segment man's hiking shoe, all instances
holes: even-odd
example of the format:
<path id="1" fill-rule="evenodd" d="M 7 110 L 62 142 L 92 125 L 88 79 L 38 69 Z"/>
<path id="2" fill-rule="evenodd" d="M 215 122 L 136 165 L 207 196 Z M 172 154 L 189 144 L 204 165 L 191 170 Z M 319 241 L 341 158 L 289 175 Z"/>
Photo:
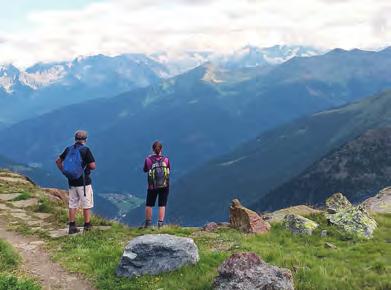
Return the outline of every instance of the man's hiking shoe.
<path id="1" fill-rule="evenodd" d="M 75 226 L 69 226 L 69 230 L 68 234 L 70 235 L 75 234 L 80 232 L 80 230 Z"/>
<path id="2" fill-rule="evenodd" d="M 84 226 L 84 231 L 90 231 L 92 228 L 93 227 L 91 223 L 85 223 Z"/>
<path id="3" fill-rule="evenodd" d="M 150 220 L 146 220 L 144 226 L 144 228 L 148 228 L 152 227 L 152 221 Z"/>
<path id="4" fill-rule="evenodd" d="M 162 228 L 164 224 L 163 221 L 158 221 L 158 225 L 157 223 L 158 227 L 158 229 Z"/>

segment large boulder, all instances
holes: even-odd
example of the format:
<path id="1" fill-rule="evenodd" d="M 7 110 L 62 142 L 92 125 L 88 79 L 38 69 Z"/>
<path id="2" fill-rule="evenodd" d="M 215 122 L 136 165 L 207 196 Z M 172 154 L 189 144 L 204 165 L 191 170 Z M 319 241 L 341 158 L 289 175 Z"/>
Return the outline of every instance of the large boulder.
<path id="1" fill-rule="evenodd" d="M 267 218 L 267 219 L 269 223 L 273 224 L 274 223 L 279 223 L 283 221 L 284 217 L 288 214 L 294 214 L 306 217 L 312 214 L 317 214 L 321 213 L 321 211 L 317 209 L 315 209 L 306 205 L 296 205 L 298 206 L 294 206 L 278 210 L 268 214 L 263 215 Z"/>
<path id="2" fill-rule="evenodd" d="M 345 209 L 350 208 L 353 206 L 352 205 L 349 201 L 342 193 L 338 192 L 329 197 L 325 202 L 327 208 L 327 212 L 332 214 Z"/>
<path id="3" fill-rule="evenodd" d="M 369 213 L 391 213 L 391 187 L 387 187 L 382 190 L 376 195 L 373 197 L 371 197 L 366 200 L 362 203 L 363 205 Z"/>
<path id="4" fill-rule="evenodd" d="M 172 235 L 162 234 L 158 234 L 154 235 L 151 234 L 138 237 L 130 241 L 126 247 L 116 272 L 117 276 L 123 276 L 131 278 L 135 276 L 139 276 L 147 274 L 154 275 L 164 272 L 169 272 L 190 264 L 196 264 L 199 260 L 198 248 L 192 239 L 188 238 L 178 237 Z"/>
<path id="5" fill-rule="evenodd" d="M 327 217 L 329 223 L 337 226 L 342 229 L 349 234 L 356 236 L 360 238 L 372 238 L 374 230 L 377 228 L 377 224 L 375 220 L 370 216 L 363 205 L 360 205 L 356 207 L 352 207 L 341 210 L 334 214 L 328 214 Z"/>
<path id="6" fill-rule="evenodd" d="M 294 214 L 289 214 L 284 217 L 283 222 L 283 223 L 287 229 L 289 229 L 292 233 L 297 234 L 308 235 L 312 235 L 313 230 L 315 230 L 319 225 L 315 222 L 307 218 Z"/>
<path id="7" fill-rule="evenodd" d="M 255 212 L 242 206 L 238 199 L 234 199 L 230 208 L 230 225 L 234 228 L 246 233 L 254 233 L 261 234 L 265 233 L 269 231 L 271 227 L 269 223 L 265 221 Z"/>
<path id="8" fill-rule="evenodd" d="M 292 274 L 290 270 L 270 265 L 265 262 L 254 253 L 236 253 L 226 260 L 218 269 L 219 274 L 215 279 L 213 283 L 214 290 L 247 290 L 260 289 L 283 290 L 294 290 Z"/>

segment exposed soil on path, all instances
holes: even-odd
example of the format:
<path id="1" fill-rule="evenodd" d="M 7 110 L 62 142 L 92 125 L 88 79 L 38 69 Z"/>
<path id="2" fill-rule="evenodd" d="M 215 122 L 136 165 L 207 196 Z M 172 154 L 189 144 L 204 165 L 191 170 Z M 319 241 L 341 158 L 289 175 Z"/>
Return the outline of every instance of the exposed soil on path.
<path id="1" fill-rule="evenodd" d="M 45 242 L 33 237 L 26 237 L 11 231 L 7 231 L 7 226 L 4 221 L 0 221 L 0 238 L 9 242 L 20 254 L 23 260 L 22 270 L 25 272 L 30 274 L 38 279 L 45 290 L 59 289 L 74 290 L 90 290 L 94 289 L 90 284 L 81 277 L 75 274 L 70 273 L 66 271 L 58 264 L 52 261 L 46 251 L 42 247 Z"/>

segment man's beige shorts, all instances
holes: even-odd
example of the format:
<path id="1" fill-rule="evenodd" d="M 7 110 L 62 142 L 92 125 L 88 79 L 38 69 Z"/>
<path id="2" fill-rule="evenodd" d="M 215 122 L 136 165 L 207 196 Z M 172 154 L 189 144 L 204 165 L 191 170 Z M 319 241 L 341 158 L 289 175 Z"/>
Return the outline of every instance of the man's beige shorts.
<path id="1" fill-rule="evenodd" d="M 79 208 L 81 203 L 82 208 L 85 209 L 93 208 L 94 204 L 93 199 L 93 193 L 92 186 L 88 184 L 85 188 L 86 196 L 84 196 L 84 188 L 83 186 L 75 187 L 70 187 L 69 192 L 69 208 L 74 209 Z"/>

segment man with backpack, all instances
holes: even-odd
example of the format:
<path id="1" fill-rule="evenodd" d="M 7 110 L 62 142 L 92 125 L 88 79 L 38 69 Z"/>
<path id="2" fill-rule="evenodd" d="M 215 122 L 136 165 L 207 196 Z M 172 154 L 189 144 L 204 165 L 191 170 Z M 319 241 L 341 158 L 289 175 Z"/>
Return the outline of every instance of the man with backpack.
<path id="1" fill-rule="evenodd" d="M 62 173 L 68 178 L 69 190 L 69 234 L 74 234 L 80 232 L 75 223 L 76 212 L 81 203 L 83 209 L 84 221 L 84 231 L 89 231 L 92 227 L 90 219 L 91 214 L 89 209 L 93 208 L 93 192 L 91 184 L 90 172 L 96 168 L 95 160 L 89 148 L 85 146 L 87 139 L 87 132 L 79 129 L 75 134 L 75 144 L 72 145 L 66 148 L 56 161 L 57 166 Z"/>
<path id="2" fill-rule="evenodd" d="M 165 209 L 167 202 L 169 191 L 169 185 L 170 163 L 168 158 L 162 155 L 162 145 L 159 141 L 153 142 L 152 149 L 154 154 L 150 155 L 145 159 L 144 166 L 144 172 L 148 173 L 148 186 L 146 202 L 146 209 L 145 216 L 146 214 L 145 224 L 145 228 L 152 227 L 152 209 L 155 205 L 157 197 L 158 198 L 159 214 L 158 224 L 158 228 L 161 228 L 163 226 L 165 214 Z"/>

